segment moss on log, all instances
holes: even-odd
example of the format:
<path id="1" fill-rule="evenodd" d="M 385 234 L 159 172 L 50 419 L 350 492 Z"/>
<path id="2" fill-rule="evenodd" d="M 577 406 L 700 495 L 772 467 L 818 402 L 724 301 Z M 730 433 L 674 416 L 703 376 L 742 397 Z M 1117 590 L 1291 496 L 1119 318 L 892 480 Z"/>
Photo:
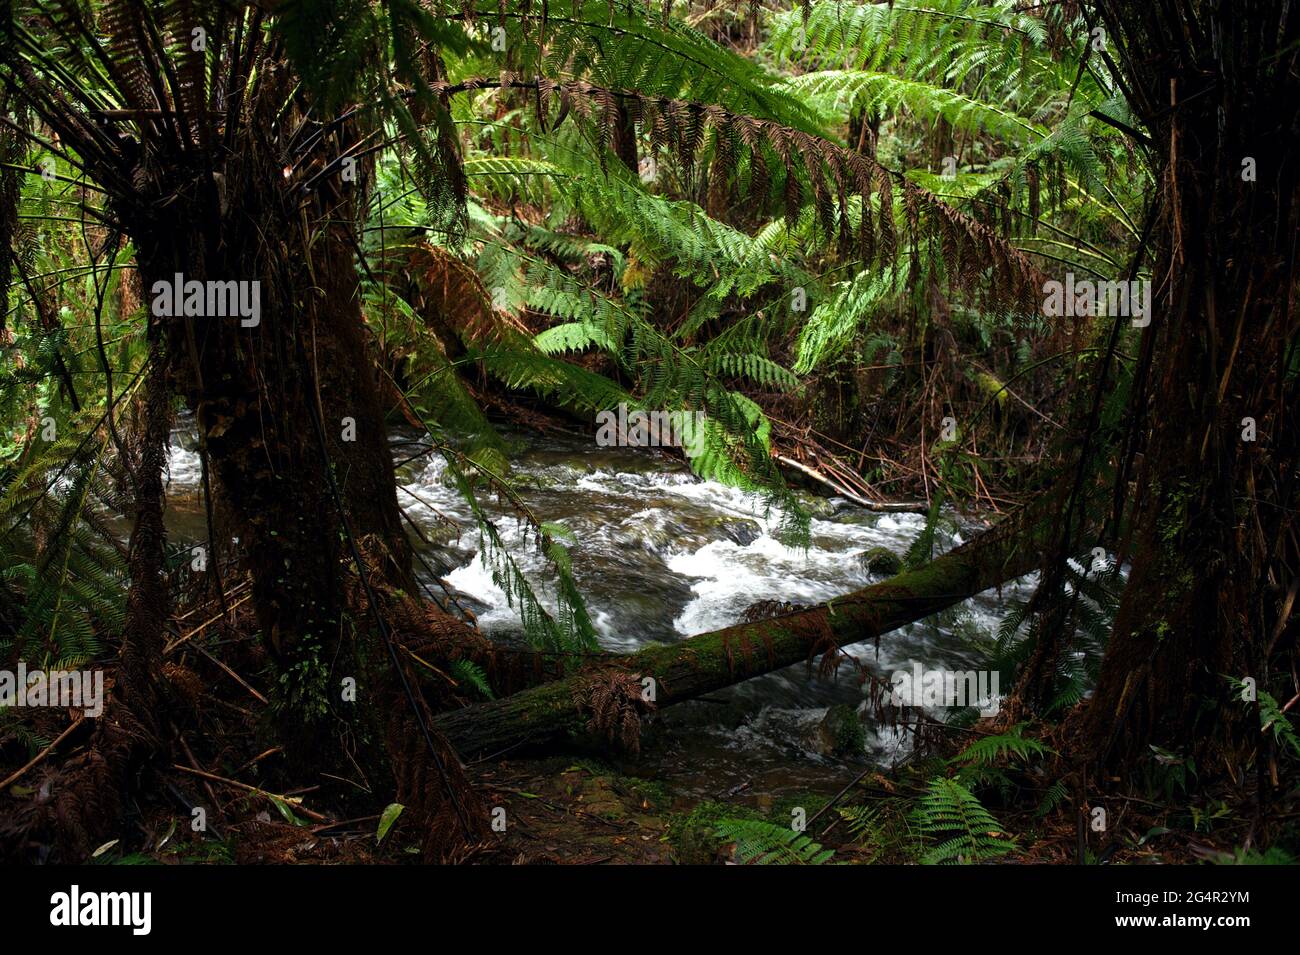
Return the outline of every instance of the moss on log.
<path id="1" fill-rule="evenodd" d="M 586 730 L 596 708 L 602 710 L 601 729 L 614 736 L 608 715 L 638 707 L 644 678 L 653 678 L 655 706 L 669 706 L 814 657 L 840 646 L 871 639 L 928 616 L 1036 568 L 1040 552 L 1044 508 L 1037 507 L 999 525 L 925 565 L 812 608 L 693 636 L 676 644 L 654 646 L 585 668 L 570 676 L 497 700 L 440 715 L 435 723 L 462 756 L 496 753 L 520 743 L 538 743 Z"/>

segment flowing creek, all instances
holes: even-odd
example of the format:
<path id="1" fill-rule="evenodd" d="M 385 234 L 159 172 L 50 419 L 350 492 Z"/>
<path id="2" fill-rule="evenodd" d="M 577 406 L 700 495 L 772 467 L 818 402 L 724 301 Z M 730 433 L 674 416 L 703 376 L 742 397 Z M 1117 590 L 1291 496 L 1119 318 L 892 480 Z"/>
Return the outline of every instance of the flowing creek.
<path id="1" fill-rule="evenodd" d="M 883 547 L 901 556 L 925 525 L 923 515 L 871 513 L 842 500 L 799 492 L 813 516 L 808 550 L 787 547 L 776 539 L 777 514 L 767 514 L 762 495 L 696 479 L 680 459 L 642 450 L 597 447 L 588 437 L 510 434 L 515 450 L 510 481 L 538 519 L 565 525 L 577 538 L 571 549 L 573 572 L 604 647 L 624 653 L 653 641 L 670 642 L 737 623 L 748 606 L 765 599 L 807 605 L 822 602 L 873 582 L 858 558 L 868 548 Z M 733 792 L 760 805 L 796 792 L 833 791 L 871 762 L 888 764 L 905 752 L 907 740 L 867 721 L 863 757 L 847 761 L 828 756 L 818 728 L 831 704 L 863 702 L 859 677 L 849 665 L 827 680 L 800 664 L 662 712 L 640 758 L 621 768 L 630 774 L 650 776 L 696 798 L 718 798 Z M 468 506 L 446 479 L 446 463 L 436 454 L 408 460 L 425 446 L 410 432 L 394 438 L 400 503 L 428 540 L 420 552 L 490 635 L 521 630 L 519 618 L 479 556 L 479 532 Z M 979 666 L 960 631 L 994 631 L 1008 599 L 1028 594 L 1028 578 L 967 601 L 962 612 L 909 626 L 870 643 L 845 648 L 880 677 L 910 667 L 970 669 Z M 199 462 L 193 431 L 184 427 L 172 436 L 167 524 L 174 541 L 205 541 Z M 479 501 L 545 607 L 555 610 L 546 562 L 535 550 L 529 529 L 490 494 Z M 947 550 L 980 527 L 965 523 L 959 531 L 941 531 L 935 552 Z M 441 593 L 422 568 L 431 590 Z"/>

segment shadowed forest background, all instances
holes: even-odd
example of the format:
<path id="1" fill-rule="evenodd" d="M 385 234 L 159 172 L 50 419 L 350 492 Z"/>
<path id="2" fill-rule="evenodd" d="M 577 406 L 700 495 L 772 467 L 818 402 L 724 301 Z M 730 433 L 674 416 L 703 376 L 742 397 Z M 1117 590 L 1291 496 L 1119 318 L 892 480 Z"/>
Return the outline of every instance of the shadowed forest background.
<path id="1" fill-rule="evenodd" d="M 1300 229 L 1300 9 L 1285 0 L 764 2 L 2 0 L 0 16 L 0 671 L 103 673 L 103 712 L 60 705 L 0 705 L 0 857 L 10 862 L 1291 863 L 1298 850 L 1300 367 L 1296 242 Z M 894 705 L 890 674 L 920 669 L 996 674 L 996 708 Z M 631 425 L 598 442 L 597 416 L 620 408 L 702 421 L 690 454 Z M 169 307 L 182 279 L 256 295 L 256 314 L 212 306 Z"/>

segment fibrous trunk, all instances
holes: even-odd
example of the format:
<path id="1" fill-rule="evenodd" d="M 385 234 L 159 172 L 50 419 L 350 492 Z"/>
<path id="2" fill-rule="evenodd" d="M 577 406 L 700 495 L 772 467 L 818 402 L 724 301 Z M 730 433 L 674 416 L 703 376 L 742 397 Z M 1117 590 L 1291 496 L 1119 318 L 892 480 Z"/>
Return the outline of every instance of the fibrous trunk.
<path id="1" fill-rule="evenodd" d="M 431 711 L 398 644 L 428 635 L 397 632 L 394 620 L 418 620 L 446 631 L 465 629 L 446 614 L 410 612 L 415 585 L 397 501 L 391 456 L 367 339 L 349 229 L 354 211 L 350 186 L 337 177 L 309 193 L 286 186 L 273 145 L 257 138 L 273 124 L 254 121 L 220 172 L 220 190 L 200 186 L 161 216 L 131 222 L 146 295 L 165 334 L 167 366 L 195 417 L 215 488 L 238 536 L 238 551 L 251 575 L 253 601 L 261 634 L 274 662 L 274 727 L 294 766 L 364 774 L 367 788 L 381 764 L 392 770 L 411 821 L 424 820 L 431 854 L 473 837 L 485 825 L 455 755 L 431 726 Z M 256 314 L 157 315 L 176 281 L 240 283 L 241 301 L 257 300 Z"/>
<path id="2" fill-rule="evenodd" d="M 1286 595 L 1299 554 L 1294 527 L 1300 442 L 1295 364 L 1297 340 L 1295 261 L 1300 212 L 1297 169 L 1300 129 L 1296 111 L 1276 108 L 1300 96 L 1295 67 L 1300 16 L 1281 2 L 1256 3 L 1248 18 L 1226 4 L 1178 3 L 1179 18 L 1166 21 L 1156 9 L 1103 4 L 1109 33 L 1121 41 L 1120 55 L 1136 111 L 1147 121 L 1157 168 L 1163 171 L 1155 245 L 1153 322 L 1143 335 L 1133 423 L 1150 436 L 1134 480 L 1132 568 L 1085 726 L 1091 754 L 1099 764 L 1123 764 L 1149 752 L 1149 744 L 1174 748 L 1193 740 L 1203 756 L 1233 772 L 1259 744 L 1258 717 L 1228 678 L 1267 683 L 1270 657 L 1288 630 Z M 1159 58 L 1150 52 L 1163 36 Z"/>

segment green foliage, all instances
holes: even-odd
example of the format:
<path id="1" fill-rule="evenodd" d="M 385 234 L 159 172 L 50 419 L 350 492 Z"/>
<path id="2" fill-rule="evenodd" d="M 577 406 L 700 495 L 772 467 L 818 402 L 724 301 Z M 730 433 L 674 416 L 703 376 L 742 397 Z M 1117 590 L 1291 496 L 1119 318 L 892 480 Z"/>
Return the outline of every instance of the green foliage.
<path id="1" fill-rule="evenodd" d="M 472 687 L 486 699 L 490 700 L 496 698 L 486 674 L 481 666 L 469 660 L 459 659 L 452 662 L 449 669 L 452 677 L 459 683 Z"/>
<path id="2" fill-rule="evenodd" d="M 1238 848 L 1231 853 L 1219 853 L 1214 855 L 1211 860 L 1217 864 L 1226 865 L 1282 865 L 1293 866 L 1297 864 L 1297 860 L 1292 854 L 1281 848 L 1274 846 L 1262 851 L 1257 849 Z"/>
<path id="3" fill-rule="evenodd" d="M 966 786 L 954 779 L 940 777 L 931 781 L 928 790 L 917 802 L 914 814 L 916 828 L 932 845 L 922 859 L 923 864 L 973 863 L 994 859 L 1012 851 L 1014 845 L 997 821 Z"/>
<path id="4" fill-rule="evenodd" d="M 717 824 L 716 834 L 725 841 L 735 843 L 735 854 L 737 861 L 743 864 L 768 865 L 772 864 L 821 865 L 827 863 L 835 854 L 806 836 L 788 827 L 776 825 L 762 820 L 742 819 L 723 819 Z"/>
<path id="5" fill-rule="evenodd" d="M 945 496 L 940 488 L 933 496 L 926 514 L 925 524 L 911 544 L 902 559 L 902 570 L 915 570 L 929 563 L 934 557 L 934 552 L 938 534 L 944 521 L 942 512 Z"/>
<path id="6" fill-rule="evenodd" d="M 679 864 L 690 865 L 704 865 L 716 862 L 725 840 L 716 831 L 723 821 L 736 818 L 761 819 L 758 814 L 740 807 L 705 800 L 698 803 L 688 811 L 674 814 L 670 819 L 665 839 L 672 848 L 674 857 Z"/>
<path id="7" fill-rule="evenodd" d="M 876 798 L 870 805 L 837 806 L 837 813 L 844 819 L 854 846 L 865 855 L 863 864 L 909 862 L 915 859 L 915 837 L 909 826 L 904 800 L 893 797 Z"/>
<path id="8" fill-rule="evenodd" d="M 33 668 L 64 669 L 79 667 L 102 653 L 104 634 L 118 631 L 125 619 L 125 563 L 121 544 L 104 508 L 117 504 L 117 491 L 106 469 L 108 435 L 92 435 L 90 441 L 75 439 L 75 434 L 46 444 L 32 443 L 21 461 L 0 470 L 0 612 L 12 637 L 0 640 L 0 652 L 12 649 Z"/>
<path id="9" fill-rule="evenodd" d="M 1022 771 L 1033 760 L 1055 752 L 1041 741 L 1023 736 L 1026 723 L 1019 723 L 1003 733 L 981 737 L 968 745 L 949 761 L 949 765 L 957 770 L 956 779 L 971 788 L 994 785 L 1004 792 L 1008 792 L 1014 787 L 1009 771 Z"/>
<path id="10" fill-rule="evenodd" d="M 1258 694 L 1260 709 L 1261 732 L 1266 734 L 1271 731 L 1275 742 L 1279 747 L 1289 752 L 1294 756 L 1300 756 L 1300 737 L 1279 703 L 1269 692 L 1260 690 Z"/>
<path id="11" fill-rule="evenodd" d="M 1069 792 L 1067 784 L 1064 780 L 1057 780 L 1047 789 L 1036 810 L 1036 816 L 1045 817 L 1054 811 L 1068 796 Z"/>
<path id="12" fill-rule="evenodd" d="M 1251 706 L 1248 693 L 1253 693 L 1257 700 L 1261 733 L 1267 735 L 1271 734 L 1274 744 L 1284 752 L 1300 757 L 1300 738 L 1286 713 L 1276 698 L 1265 690 L 1248 685 L 1245 681 L 1232 677 L 1224 677 L 1246 707 Z"/>
<path id="13" fill-rule="evenodd" d="M 600 646 L 584 602 L 573 579 L 567 550 L 527 510 L 499 476 L 484 474 L 490 484 L 514 503 L 519 517 L 537 527 L 536 546 L 547 558 L 556 575 L 556 594 L 558 613 L 554 616 L 541 604 L 528 579 L 519 569 L 513 557 L 505 546 L 496 527 L 479 502 L 465 467 L 467 462 L 450 449 L 444 448 L 442 452 L 454 485 L 474 514 L 480 534 L 480 556 L 496 584 L 505 594 L 509 605 L 519 613 L 525 638 L 535 647 L 563 656 L 568 665 L 576 666 L 580 654 L 595 651 Z"/>
<path id="14" fill-rule="evenodd" d="M 383 810 L 378 823 L 376 833 L 376 843 L 381 843 L 406 807 L 399 803 L 391 803 Z"/>
<path id="15" fill-rule="evenodd" d="M 990 766 L 1001 761 L 1011 759 L 1027 763 L 1031 758 L 1054 753 L 1052 749 L 1040 741 L 1022 736 L 1026 723 L 1019 723 L 1003 733 L 981 737 L 968 745 L 950 761 L 957 766 Z"/>

